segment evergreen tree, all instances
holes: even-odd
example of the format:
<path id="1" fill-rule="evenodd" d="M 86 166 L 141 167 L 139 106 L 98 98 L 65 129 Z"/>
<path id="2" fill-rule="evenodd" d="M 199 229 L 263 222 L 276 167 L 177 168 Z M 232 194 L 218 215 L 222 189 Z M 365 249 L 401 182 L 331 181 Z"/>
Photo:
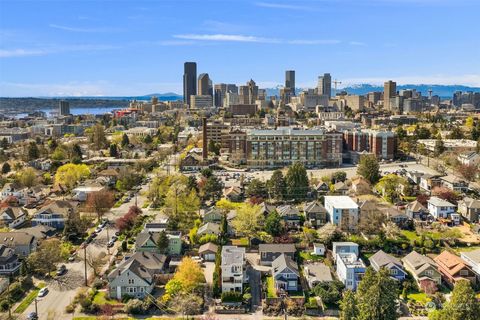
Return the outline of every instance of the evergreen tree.
<path id="1" fill-rule="evenodd" d="M 361 155 L 359 163 L 357 169 L 357 174 L 364 177 L 366 179 L 370 181 L 370 183 L 374 184 L 380 179 L 379 164 L 375 155 Z"/>
<path id="2" fill-rule="evenodd" d="M 2 171 L 1 169 L 2 174 L 6 174 L 10 172 L 11 171 L 11 167 L 9 163 L 7 162 L 5 162 L 2 167 Z"/>
<path id="3" fill-rule="evenodd" d="M 168 249 L 169 241 L 168 237 L 165 231 L 163 230 L 162 230 L 159 235 L 159 237 L 156 244 L 157 244 L 157 248 L 159 249 L 160 253 L 164 254 L 168 253 Z"/>
<path id="4" fill-rule="evenodd" d="M 443 310 L 437 311 L 432 313 L 429 318 L 433 320 L 474 320 L 479 319 L 480 313 L 480 303 L 477 299 L 474 291 L 471 286 L 470 281 L 466 280 L 461 280 L 456 283 L 450 300 L 445 305 Z"/>
<path id="5" fill-rule="evenodd" d="M 439 133 L 435 142 L 434 151 L 434 155 L 437 156 L 441 155 L 445 150 L 444 143 L 440 134 Z"/>
<path id="6" fill-rule="evenodd" d="M 34 160 L 39 158 L 40 154 L 39 150 L 36 143 L 34 142 L 30 142 L 28 146 L 28 160 Z"/>
<path id="7" fill-rule="evenodd" d="M 153 141 L 152 137 L 149 135 L 147 135 L 144 139 L 144 143 L 147 144 L 151 144 Z"/>
<path id="8" fill-rule="evenodd" d="M 122 139 L 122 140 L 121 144 L 122 148 L 128 147 L 130 144 L 130 142 L 127 134 L 123 134 Z"/>
<path id="9" fill-rule="evenodd" d="M 198 192 L 198 184 L 195 176 L 194 175 L 190 175 L 188 178 L 187 185 L 188 190 L 195 190 L 193 191 Z"/>
<path id="10" fill-rule="evenodd" d="M 212 175 L 208 178 L 207 178 L 204 186 L 204 190 L 205 199 L 211 199 L 215 201 L 221 198 L 223 189 L 223 185 L 219 179 L 216 176 Z"/>
<path id="11" fill-rule="evenodd" d="M 273 199 L 281 200 L 285 197 L 286 193 L 286 183 L 285 179 L 281 170 L 275 170 L 270 178 L 267 183 L 267 186 L 270 197 L 275 198 Z"/>
<path id="12" fill-rule="evenodd" d="M 8 140 L 5 138 L 3 138 L 1 142 L 1 145 L 0 145 L 2 149 L 8 149 L 9 145 Z"/>
<path id="13" fill-rule="evenodd" d="M 255 178 L 256 179 L 252 179 L 248 186 L 246 191 L 246 195 L 249 197 L 255 197 L 266 198 L 267 196 L 267 192 L 266 188 L 265 183 L 260 180 Z"/>
<path id="14" fill-rule="evenodd" d="M 278 214 L 276 210 L 275 210 L 271 212 L 270 212 L 267 217 L 265 221 L 265 226 L 264 228 L 266 232 L 273 236 L 280 236 L 283 231 L 282 217 Z"/>
<path id="15" fill-rule="evenodd" d="M 117 158 L 119 156 L 117 144 L 113 144 L 115 143 L 111 144 L 110 143 L 109 149 L 109 153 L 111 157 L 113 157 Z"/>
<path id="16" fill-rule="evenodd" d="M 302 163 L 296 162 L 291 166 L 290 166 L 286 175 L 286 186 L 288 195 L 290 199 L 297 200 L 301 200 L 306 199 L 309 189 L 309 182 L 306 170 Z"/>
<path id="17" fill-rule="evenodd" d="M 353 320 L 357 319 L 358 313 L 357 303 L 355 295 L 353 291 L 349 290 L 348 290 L 343 293 L 343 298 L 340 302 L 340 319 L 343 320 Z"/>

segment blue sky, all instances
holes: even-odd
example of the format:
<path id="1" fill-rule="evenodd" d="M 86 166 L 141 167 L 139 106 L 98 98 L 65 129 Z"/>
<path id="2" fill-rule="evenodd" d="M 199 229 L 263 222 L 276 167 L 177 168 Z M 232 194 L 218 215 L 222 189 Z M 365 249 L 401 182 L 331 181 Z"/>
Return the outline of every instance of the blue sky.
<path id="1" fill-rule="evenodd" d="M 480 86 L 480 26 L 478 22 L 480 1 L 474 0 L 312 0 L 308 1 L 254 0 L 143 1 L 43 0 L 0 0 L 0 96 L 103 95 L 137 95 L 169 91 L 182 92 L 183 61 L 196 61 L 199 74 L 207 71 L 214 82 L 243 83 L 252 78 L 263 87 L 271 87 L 284 82 L 284 70 L 295 69 L 298 87 L 314 86 L 318 75 L 327 72 L 344 84 L 363 83 L 377 84 L 389 79 L 402 83 L 457 84 Z"/>

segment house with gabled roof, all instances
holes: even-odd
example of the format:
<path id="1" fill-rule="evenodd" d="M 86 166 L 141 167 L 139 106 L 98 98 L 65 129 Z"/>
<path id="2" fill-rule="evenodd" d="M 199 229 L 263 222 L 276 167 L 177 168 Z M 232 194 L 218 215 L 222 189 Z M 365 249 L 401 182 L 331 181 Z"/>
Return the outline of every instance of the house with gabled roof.
<path id="1" fill-rule="evenodd" d="M 424 221 L 428 218 L 429 213 L 426 207 L 422 205 L 419 201 L 415 200 L 407 205 L 406 208 L 405 212 L 407 216 L 414 220 L 420 221 Z"/>
<path id="2" fill-rule="evenodd" d="M 49 203 L 37 210 L 32 219 L 32 227 L 40 224 L 49 226 L 53 227 L 57 229 L 63 229 L 65 225 L 66 220 L 73 215 L 76 214 L 76 207 L 75 203 L 63 200 L 57 200 Z"/>
<path id="3" fill-rule="evenodd" d="M 407 273 L 403 268 L 401 261 L 397 258 L 390 255 L 381 250 L 372 255 L 369 259 L 371 265 L 375 271 L 379 271 L 382 268 L 389 270 L 391 277 L 402 282 L 405 278 Z"/>
<path id="4" fill-rule="evenodd" d="M 401 260 L 404 266 L 405 270 L 411 273 L 420 288 L 427 293 L 433 293 L 437 291 L 437 286 L 441 284 L 441 275 L 439 271 L 438 272 L 438 267 L 434 260 L 424 255 L 419 254 L 415 251 L 412 251 L 406 256 Z"/>
<path id="5" fill-rule="evenodd" d="M 458 202 L 458 212 L 466 219 L 470 222 L 473 223 L 478 223 L 480 220 L 480 200 L 467 197 L 464 198 Z"/>
<path id="6" fill-rule="evenodd" d="M 161 234 L 161 232 L 143 231 L 137 235 L 135 245 L 135 251 L 145 251 L 149 252 L 160 253 L 160 250 L 157 245 Z M 168 239 L 168 244 L 167 253 L 170 255 L 180 255 L 182 248 L 181 231 L 165 231 Z"/>
<path id="7" fill-rule="evenodd" d="M 440 272 L 445 283 L 452 287 L 460 280 L 469 280 L 474 286 L 476 283 L 476 276 L 472 269 L 459 257 L 454 254 L 449 252 L 445 250 L 441 254 L 434 258 L 434 260 L 437 264 Z"/>
<path id="8" fill-rule="evenodd" d="M 13 207 L 9 206 L 9 207 L 0 208 L 0 225 L 3 225 L 9 228 L 15 228 L 21 225 L 25 222 L 26 219 L 28 214 L 26 210 L 20 207 Z"/>
<path id="9" fill-rule="evenodd" d="M 300 226 L 300 213 L 297 207 L 293 205 L 281 205 L 283 206 L 278 206 L 276 209 L 278 213 L 283 219 L 284 220 L 287 227 L 295 228 Z"/>
<path id="10" fill-rule="evenodd" d="M 21 266 L 21 262 L 19 260 L 18 256 L 15 252 L 15 250 L 6 246 L 2 244 L 0 244 L 0 275 L 10 275 L 14 274 L 19 270 Z"/>
<path id="11" fill-rule="evenodd" d="M 319 227 L 324 225 L 327 221 L 328 214 L 325 208 L 317 201 L 311 201 L 313 202 L 309 202 L 305 203 L 303 210 L 305 215 L 305 220 L 309 222 L 313 227 Z"/>
<path id="12" fill-rule="evenodd" d="M 280 254 L 272 263 L 272 274 L 274 281 L 274 285 L 277 291 L 298 291 L 298 282 L 300 275 L 297 263 L 288 256 L 284 254 Z"/>
<path id="13" fill-rule="evenodd" d="M 147 294 L 151 293 L 155 285 L 156 276 L 163 273 L 165 269 L 166 256 L 161 254 L 149 252 L 136 252 L 131 256 L 127 257 L 107 276 L 108 282 L 108 292 L 110 297 L 116 299 L 121 299 L 125 296 L 131 296 L 137 298 L 144 298 Z"/>
<path id="14" fill-rule="evenodd" d="M 271 266 L 273 261 L 281 255 L 283 254 L 291 258 L 291 259 L 295 259 L 296 248 L 294 244 L 270 243 L 272 244 L 259 244 L 260 265 Z"/>

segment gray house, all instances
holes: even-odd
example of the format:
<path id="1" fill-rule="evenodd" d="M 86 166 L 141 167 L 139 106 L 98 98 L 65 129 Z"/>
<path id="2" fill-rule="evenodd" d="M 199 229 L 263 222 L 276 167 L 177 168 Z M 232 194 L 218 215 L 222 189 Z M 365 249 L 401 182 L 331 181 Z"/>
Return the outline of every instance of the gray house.
<path id="1" fill-rule="evenodd" d="M 37 246 L 37 239 L 33 236 L 25 232 L 0 232 L 0 245 L 2 244 L 7 247 L 12 248 L 15 252 L 21 259 L 26 257 L 36 250 Z"/>
<path id="2" fill-rule="evenodd" d="M 406 272 L 403 268 L 400 260 L 388 254 L 381 250 L 370 257 L 369 260 L 374 270 L 378 271 L 382 268 L 385 268 L 389 270 L 391 277 L 397 280 L 402 281 L 406 278 Z"/>
<path id="3" fill-rule="evenodd" d="M 306 203 L 304 207 L 304 212 L 306 220 L 307 221 L 314 227 L 319 227 L 324 225 L 327 221 L 327 212 L 325 208 L 320 203 L 316 201 L 311 201 L 313 202 Z"/>
<path id="4" fill-rule="evenodd" d="M 480 200 L 467 197 L 465 197 L 465 198 L 458 202 L 458 209 L 457 211 L 466 219 L 470 222 L 473 223 L 477 223 L 480 221 L 479 216 L 480 218 Z"/>
<path id="5" fill-rule="evenodd" d="M 260 244 L 259 247 L 260 261 L 260 265 L 271 266 L 273 261 L 283 254 L 287 256 L 294 261 L 295 258 L 296 248 L 294 244 Z"/>
<path id="6" fill-rule="evenodd" d="M 297 263 L 287 256 L 282 254 L 272 262 L 272 275 L 274 280 L 274 284 L 277 291 L 298 291 L 298 282 L 300 275 Z"/>
<path id="7" fill-rule="evenodd" d="M 155 276 L 164 272 L 166 256 L 161 254 L 146 252 L 136 252 L 131 256 L 124 259 L 108 276 L 108 290 L 110 298 L 120 299 L 124 296 L 130 296 L 138 298 L 144 298 L 147 293 L 151 293 L 155 285 Z"/>
<path id="8" fill-rule="evenodd" d="M 13 249 L 9 248 L 4 245 L 0 245 L 0 275 L 10 275 L 15 273 L 20 269 L 21 265 L 17 255 Z"/>
<path id="9" fill-rule="evenodd" d="M 315 263 L 304 264 L 303 271 L 304 269 L 304 276 L 308 283 L 310 289 L 313 289 L 316 285 L 320 283 L 329 282 L 334 281 L 331 272 L 330 267 L 320 262 Z"/>

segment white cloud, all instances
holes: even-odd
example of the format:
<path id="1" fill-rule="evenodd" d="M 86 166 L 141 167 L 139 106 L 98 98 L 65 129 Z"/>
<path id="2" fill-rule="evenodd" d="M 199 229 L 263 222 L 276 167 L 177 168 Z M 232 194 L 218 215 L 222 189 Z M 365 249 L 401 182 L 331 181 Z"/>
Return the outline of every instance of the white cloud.
<path id="1" fill-rule="evenodd" d="M 290 40 L 286 42 L 290 44 L 307 45 L 319 45 L 338 44 L 342 42 L 339 40 L 332 40 L 334 39 L 328 40 L 311 40 L 300 39 L 296 40 Z"/>
<path id="2" fill-rule="evenodd" d="M 88 33 L 100 33 L 117 32 L 121 31 L 120 29 L 110 28 L 98 27 L 100 28 L 88 28 L 72 27 L 54 24 L 49 24 L 49 27 L 65 31 L 73 32 Z"/>
<path id="3" fill-rule="evenodd" d="M 366 46 L 366 43 L 357 41 L 350 41 L 349 44 L 353 46 Z"/>
<path id="4" fill-rule="evenodd" d="M 267 43 L 278 43 L 279 41 L 278 39 L 257 37 L 255 36 L 242 35 L 226 34 L 182 34 L 178 35 L 173 35 L 174 38 L 190 40 L 207 41 L 212 41 L 235 42 L 246 42 Z"/>
<path id="5" fill-rule="evenodd" d="M 64 52 L 89 51 L 89 52 L 116 49 L 120 48 L 119 46 L 105 45 L 98 45 L 84 44 L 82 45 L 65 45 L 59 46 L 57 45 L 47 46 L 40 48 L 26 48 L 4 49 L 0 49 L 0 58 L 24 57 L 29 56 L 36 56 L 52 54 Z"/>
<path id="6" fill-rule="evenodd" d="M 255 2 L 254 5 L 260 7 L 277 9 L 296 10 L 313 10 L 313 8 L 305 6 L 295 5 L 285 3 L 263 2 Z"/>
<path id="7" fill-rule="evenodd" d="M 48 52 L 42 49 L 0 49 L 0 58 L 19 57 L 31 56 L 42 55 L 47 54 Z"/>

